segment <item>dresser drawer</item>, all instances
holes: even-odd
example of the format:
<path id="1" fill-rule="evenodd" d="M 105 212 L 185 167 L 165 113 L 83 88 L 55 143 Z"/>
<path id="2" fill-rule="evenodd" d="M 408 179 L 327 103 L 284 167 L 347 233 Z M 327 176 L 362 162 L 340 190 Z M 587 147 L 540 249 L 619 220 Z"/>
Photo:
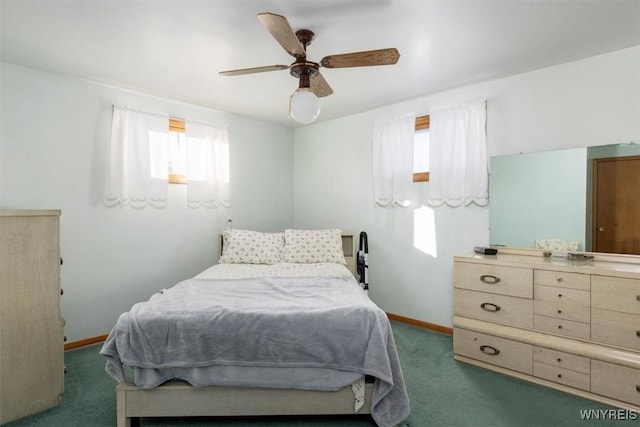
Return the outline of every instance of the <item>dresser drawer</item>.
<path id="1" fill-rule="evenodd" d="M 454 298 L 455 314 L 460 316 L 471 317 L 488 321 L 514 326 L 530 328 L 533 327 L 533 301 L 529 299 L 520 298 L 502 295 L 486 293 L 461 289 L 455 289 L 454 294 Z"/>
<path id="2" fill-rule="evenodd" d="M 590 374 L 579 372 L 539 362 L 534 361 L 533 366 L 533 375 L 537 377 L 576 388 L 589 391 L 590 387 Z"/>
<path id="3" fill-rule="evenodd" d="M 596 360 L 592 360 L 591 367 L 591 391 L 595 393 L 616 399 L 636 405 L 640 405 L 640 369 L 636 369 L 600 361 Z"/>
<path id="4" fill-rule="evenodd" d="M 454 353 L 502 367 L 531 375 L 532 373 L 532 345 L 492 336 L 458 328 L 454 328 L 453 341 Z"/>
<path id="5" fill-rule="evenodd" d="M 523 268 L 461 262 L 457 261 L 454 267 L 454 286 L 460 288 L 526 298 L 532 298 L 533 294 L 533 270 L 528 268 Z"/>
<path id="6" fill-rule="evenodd" d="M 534 270 L 534 284 L 550 286 L 558 286 L 562 287 L 590 291 L 590 275 L 586 274 L 564 272 L 548 270 Z"/>
<path id="7" fill-rule="evenodd" d="M 635 314 L 640 314 L 640 279 L 636 279 L 620 278 L 604 276 L 592 276 L 592 307 Z"/>
<path id="8" fill-rule="evenodd" d="M 590 374 L 590 359 L 586 357 L 576 355 L 546 348 L 537 346 L 533 348 L 533 358 L 534 362 L 538 362 L 554 366 L 579 372 L 586 374 Z"/>
<path id="9" fill-rule="evenodd" d="M 591 311 L 589 306 L 568 304 L 561 302 L 553 302 L 537 300 L 534 300 L 534 314 L 562 319 L 586 323 L 590 323 L 590 315 Z"/>
<path id="10" fill-rule="evenodd" d="M 640 315 L 628 314 L 607 310 L 591 309 L 591 337 L 593 341 L 631 349 L 640 351 Z"/>
<path id="11" fill-rule="evenodd" d="M 570 304 L 590 306 L 590 292 L 588 291 L 565 288 L 540 285 L 534 285 L 534 299 L 539 300 L 559 302 L 564 302 Z"/>
<path id="12" fill-rule="evenodd" d="M 534 329 L 541 331 L 574 338 L 589 340 L 590 338 L 590 326 L 588 323 L 584 323 L 537 315 L 534 315 Z"/>

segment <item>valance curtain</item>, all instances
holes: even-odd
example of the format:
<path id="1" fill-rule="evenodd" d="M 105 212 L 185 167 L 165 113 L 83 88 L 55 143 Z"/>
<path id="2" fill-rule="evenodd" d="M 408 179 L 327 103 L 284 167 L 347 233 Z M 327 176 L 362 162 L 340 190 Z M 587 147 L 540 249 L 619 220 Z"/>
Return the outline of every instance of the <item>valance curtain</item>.
<path id="1" fill-rule="evenodd" d="M 434 109 L 430 111 L 430 173 L 428 193 L 429 205 L 438 206 L 445 204 L 452 206 L 466 205 L 474 203 L 483 207 L 489 203 L 488 189 L 488 170 L 487 147 L 485 127 L 486 121 L 486 100 L 479 100 L 458 106 Z"/>
<path id="2" fill-rule="evenodd" d="M 382 206 L 397 206 L 406 207 L 411 205 L 413 176 L 413 160 L 415 129 L 415 114 L 407 114 L 397 117 L 380 119 L 374 123 L 373 142 L 373 161 L 374 195 L 375 203 Z"/>
<path id="3" fill-rule="evenodd" d="M 142 112 L 114 106 L 111 138 L 109 174 L 105 202 L 106 206 L 125 205 L 140 208 L 150 205 L 156 207 L 166 207 L 168 196 L 169 148 L 169 139 L 174 137 L 168 131 L 169 117 L 158 114 Z M 187 202 L 190 207 L 215 207 L 221 205 L 230 206 L 229 187 L 229 149 L 228 130 L 226 126 L 217 127 L 187 121 L 185 125 L 187 166 Z"/>

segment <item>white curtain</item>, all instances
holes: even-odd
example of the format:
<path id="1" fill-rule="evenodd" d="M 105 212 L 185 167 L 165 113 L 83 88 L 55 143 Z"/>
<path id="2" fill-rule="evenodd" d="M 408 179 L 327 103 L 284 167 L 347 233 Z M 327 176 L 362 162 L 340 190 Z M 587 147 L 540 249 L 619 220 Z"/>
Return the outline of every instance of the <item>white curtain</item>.
<path id="1" fill-rule="evenodd" d="M 169 146 L 171 135 L 168 130 L 169 118 L 161 114 L 147 113 L 114 106 L 111 139 L 110 165 L 105 202 L 107 206 L 125 205 L 140 208 L 150 205 L 157 207 L 166 207 L 168 196 Z M 200 123 L 186 122 L 185 127 L 186 138 L 187 202 L 189 207 L 205 207 L 230 206 L 229 187 L 230 180 L 229 167 L 229 145 L 228 128 L 224 126 L 216 127 Z"/>
<path id="2" fill-rule="evenodd" d="M 407 114 L 402 116 L 378 120 L 374 125 L 373 140 L 373 162 L 374 196 L 376 204 L 383 206 L 397 206 L 406 207 L 411 205 L 413 176 L 413 160 L 415 129 L 415 114 Z"/>
<path id="3" fill-rule="evenodd" d="M 128 204 L 133 207 L 140 208 L 149 205 L 156 207 L 163 207 L 167 204 L 168 185 L 167 181 L 168 169 L 168 162 L 162 163 L 162 159 L 167 159 L 168 116 L 139 112 L 118 107 L 114 107 L 111 134 L 110 161 L 109 172 L 105 202 L 107 206 L 123 205 Z M 151 152 L 157 153 L 152 157 Z"/>
<path id="4" fill-rule="evenodd" d="M 215 127 L 198 123 L 186 122 L 185 126 L 187 154 L 187 199 L 189 207 L 197 207 L 202 206 L 210 208 L 222 205 L 228 207 L 230 206 L 229 138 L 227 126 Z"/>
<path id="5" fill-rule="evenodd" d="M 430 172 L 428 194 L 429 204 L 435 206 L 446 204 L 452 206 L 466 205 L 474 203 L 483 207 L 489 203 L 488 190 L 488 168 L 486 134 L 485 130 L 486 118 L 486 100 L 479 100 L 467 104 L 451 107 L 434 109 L 430 111 Z"/>

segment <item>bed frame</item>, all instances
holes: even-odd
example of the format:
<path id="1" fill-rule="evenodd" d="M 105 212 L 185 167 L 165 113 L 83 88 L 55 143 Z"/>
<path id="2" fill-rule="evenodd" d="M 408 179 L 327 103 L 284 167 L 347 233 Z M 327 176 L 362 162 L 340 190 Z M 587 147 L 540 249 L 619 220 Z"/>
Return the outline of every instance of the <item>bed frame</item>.
<path id="1" fill-rule="evenodd" d="M 281 389 L 235 387 L 195 387 L 185 382 L 171 382 L 149 390 L 143 390 L 130 383 L 119 384 L 116 388 L 117 404 L 117 427 L 138 425 L 140 417 L 181 417 L 204 416 L 265 416 L 288 415 L 337 415 L 370 414 L 371 406 L 371 395 L 373 383 L 365 382 L 365 396 L 364 405 L 355 413 L 355 398 L 350 386 L 334 392 Z"/>
<path id="2" fill-rule="evenodd" d="M 139 424 L 139 417 L 180 417 L 203 416 L 264 416 L 287 415 L 326 415 L 371 414 L 371 394 L 374 382 L 365 381 L 365 392 L 364 405 L 355 413 L 355 397 L 350 385 L 338 391 L 316 391 L 285 389 L 211 386 L 205 387 L 195 387 L 183 381 L 176 381 L 167 383 L 149 390 L 143 390 L 130 383 L 124 383 L 116 385 L 117 411 L 117 427 L 126 427 Z M 355 275 L 355 252 L 353 234 L 342 234 L 343 249 L 348 268 Z M 222 239 L 220 239 L 220 253 L 222 250 Z"/>

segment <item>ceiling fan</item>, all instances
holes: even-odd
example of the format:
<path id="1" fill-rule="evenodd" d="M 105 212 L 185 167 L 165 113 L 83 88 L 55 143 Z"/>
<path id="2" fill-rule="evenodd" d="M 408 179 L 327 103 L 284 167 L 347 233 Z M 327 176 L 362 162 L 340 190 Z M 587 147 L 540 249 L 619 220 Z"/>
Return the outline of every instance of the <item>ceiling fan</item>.
<path id="1" fill-rule="evenodd" d="M 310 123 L 317 118 L 319 111 L 318 97 L 324 97 L 332 94 L 333 90 L 320 73 L 319 68 L 339 68 L 388 65 L 396 64 L 400 56 L 397 48 L 391 48 L 326 56 L 317 63 L 307 60 L 307 47 L 314 38 L 314 33 L 306 28 L 294 32 L 284 16 L 268 12 L 257 14 L 258 18 L 272 35 L 288 53 L 294 57 L 295 61 L 289 65 L 274 65 L 230 70 L 218 72 L 224 76 L 233 76 L 256 73 L 289 69 L 292 76 L 299 79 L 299 87 L 290 98 L 290 114 L 293 119 L 302 123 Z"/>

